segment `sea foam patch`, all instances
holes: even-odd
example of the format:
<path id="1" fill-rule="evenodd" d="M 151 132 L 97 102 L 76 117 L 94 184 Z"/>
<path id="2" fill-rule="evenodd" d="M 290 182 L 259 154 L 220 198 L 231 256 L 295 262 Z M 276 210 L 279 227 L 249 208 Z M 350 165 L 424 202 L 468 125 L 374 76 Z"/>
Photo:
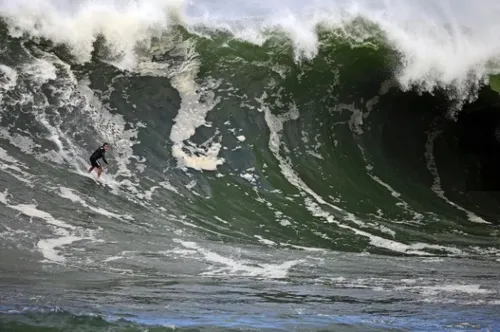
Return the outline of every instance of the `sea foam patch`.
<path id="1" fill-rule="evenodd" d="M 190 249 L 187 253 L 188 257 L 193 257 L 197 255 L 205 262 L 211 265 L 208 271 L 203 272 L 202 275 L 207 276 L 233 275 L 246 276 L 274 279 L 281 279 L 286 277 L 290 268 L 304 262 L 302 259 L 285 261 L 278 263 L 270 263 L 254 262 L 247 259 L 224 256 L 223 254 L 204 248 L 197 243 L 190 241 L 186 241 L 178 239 L 174 239 L 174 242 L 179 243 L 185 249 Z"/>
<path id="2" fill-rule="evenodd" d="M 108 217 L 120 220 L 135 220 L 132 216 L 128 214 L 122 215 L 112 212 L 108 211 L 101 207 L 95 207 L 89 204 L 82 198 L 73 190 L 69 188 L 63 187 L 59 187 L 60 193 L 58 195 L 69 200 L 75 203 L 78 203 L 84 207 L 92 211 L 102 215 Z"/>
<path id="3" fill-rule="evenodd" d="M 0 170 L 9 174 L 18 180 L 22 182 L 31 187 L 33 185 L 31 181 L 32 176 L 28 172 L 24 171 L 29 168 L 7 153 L 7 151 L 0 147 Z"/>
<path id="4" fill-rule="evenodd" d="M 6 207 L 17 211 L 24 216 L 28 217 L 34 221 L 39 220 L 43 221 L 53 229 L 53 232 L 56 237 L 47 239 L 41 239 L 37 242 L 37 246 L 40 252 L 43 256 L 45 262 L 51 262 L 60 264 L 65 263 L 66 259 L 62 252 L 64 247 L 68 246 L 78 241 L 95 239 L 95 231 L 73 226 L 61 220 L 55 218 L 49 213 L 39 209 L 35 204 L 11 204 L 9 201 L 7 189 L 6 191 L 0 194 L 0 203 L 3 203 Z"/>

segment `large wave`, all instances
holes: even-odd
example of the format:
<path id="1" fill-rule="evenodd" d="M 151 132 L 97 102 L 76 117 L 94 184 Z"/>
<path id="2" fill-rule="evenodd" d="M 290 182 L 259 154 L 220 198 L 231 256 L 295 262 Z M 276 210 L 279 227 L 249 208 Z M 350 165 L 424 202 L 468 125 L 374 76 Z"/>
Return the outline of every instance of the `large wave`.
<path id="1" fill-rule="evenodd" d="M 233 9 L 215 3 L 213 8 L 188 6 L 172 1 L 114 2 L 21 2 L 1 4 L 6 30 L 4 40 L 11 45 L 5 54 L 4 77 L 4 137 L 14 146 L 46 162 L 67 163 L 70 169 L 85 175 L 87 149 L 103 141 L 112 142 L 117 166 L 105 175 L 108 181 L 140 198 L 151 198 L 155 190 L 170 183 L 195 173 L 171 173 L 169 178 L 159 174 L 164 163 L 173 169 L 217 170 L 226 165 L 216 176 L 241 174 L 256 190 L 283 190 L 288 185 L 270 182 L 264 168 L 274 164 L 282 179 L 302 196 L 305 209 L 312 215 L 368 239 L 372 246 L 405 252 L 420 252 L 394 239 L 393 220 L 383 210 L 395 203 L 402 215 L 394 217 L 422 222 L 426 211 L 439 218 L 435 211 L 417 208 L 409 200 L 419 200 L 404 188 L 402 175 L 380 155 L 383 149 L 408 149 L 386 141 L 387 134 L 397 144 L 411 144 L 397 128 L 403 126 L 408 130 L 410 123 L 403 124 L 396 118 L 406 116 L 418 128 L 421 151 L 415 155 L 401 154 L 412 161 L 426 159 L 414 183 L 425 183 L 425 176 L 433 179 L 423 200 L 438 199 L 473 221 L 488 222 L 468 208 L 446 197 L 435 156 L 435 142 L 446 123 L 426 110 L 438 107 L 438 113 L 455 116 L 459 106 L 475 100 L 488 75 L 495 74 L 499 47 L 492 36 L 498 23 L 493 18 L 497 6 L 492 3 L 486 13 L 484 7 L 471 7 L 465 2 L 460 5 L 402 2 L 342 2 L 305 8 L 276 6 L 261 13 L 245 13 L 233 16 Z M 151 84 L 164 87 L 167 97 L 157 107 L 143 102 L 147 91 L 135 92 Z M 236 135 L 236 143 L 230 143 L 221 131 L 236 116 L 237 126 L 250 135 Z M 240 142 L 244 160 L 232 149 L 232 153 L 220 151 Z M 345 123 L 354 136 L 347 138 L 336 129 Z M 155 183 L 148 191 L 140 193 L 145 177 Z M 394 171 L 395 182 L 379 174 L 378 168 L 385 173 Z M 438 94 L 434 97 L 414 97 L 414 92 Z M 360 199 L 367 202 L 364 208 L 351 205 Z M 160 143 L 168 136 L 169 154 Z M 215 196 L 209 183 L 202 189 Z M 139 137 L 141 131 L 155 146 Z M 31 116 L 20 119 L 18 114 L 27 113 Z M 357 182 L 359 176 L 373 180 Z M 205 183 L 209 176 L 195 178 Z M 367 189 L 374 185 L 380 188 L 372 192 Z M 365 220 L 379 220 L 369 226 Z M 24 126 L 26 135 L 18 132 Z"/>
<path id="2" fill-rule="evenodd" d="M 500 73 L 499 5 L 491 0 L 474 7 L 470 1 L 407 1 L 267 2 L 196 2 L 150 0 L 136 1 L 28 1 L 0 2 L 2 50 L 0 54 L 0 161 L 2 250 L 27 263 L 5 260 L 3 267 L 6 278 L 19 269 L 31 273 L 51 267 L 52 271 L 89 274 L 113 281 L 117 274 L 134 278 L 174 276 L 295 280 L 330 286 L 337 252 L 354 252 L 353 260 L 378 273 L 395 268 L 399 272 L 380 281 L 359 277 L 360 268 L 350 267 L 345 286 L 398 291 L 417 301 L 494 304 L 498 292 L 489 285 L 476 289 L 469 282 L 483 282 L 470 275 L 466 281 L 448 260 L 449 271 L 435 275 L 422 272 L 430 261 L 399 260 L 398 267 L 390 267 L 383 255 L 454 257 L 481 275 L 498 264 L 498 161 L 499 95 L 488 87 L 489 77 Z M 111 143 L 110 162 L 100 187 L 87 172 L 89 154 L 103 142 Z M 400 279 L 406 269 L 421 277 Z M 489 263 L 490 268 L 471 260 L 479 257 Z M 364 254 L 382 254 L 365 260 Z M 429 286 L 436 290 L 429 298 Z"/>

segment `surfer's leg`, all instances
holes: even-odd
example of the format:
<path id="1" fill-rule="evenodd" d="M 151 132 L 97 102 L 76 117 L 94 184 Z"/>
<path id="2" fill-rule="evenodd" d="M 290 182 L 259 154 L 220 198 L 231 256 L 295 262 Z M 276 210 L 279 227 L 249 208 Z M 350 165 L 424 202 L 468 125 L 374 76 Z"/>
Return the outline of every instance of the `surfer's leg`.
<path id="1" fill-rule="evenodd" d="M 102 172 L 102 167 L 99 166 L 97 169 L 98 177 L 99 178 Z"/>
<path id="2" fill-rule="evenodd" d="M 92 172 L 93 169 L 95 168 L 99 168 L 100 165 L 98 164 L 96 159 L 91 158 L 90 160 L 91 166 L 89 170 L 89 173 Z"/>

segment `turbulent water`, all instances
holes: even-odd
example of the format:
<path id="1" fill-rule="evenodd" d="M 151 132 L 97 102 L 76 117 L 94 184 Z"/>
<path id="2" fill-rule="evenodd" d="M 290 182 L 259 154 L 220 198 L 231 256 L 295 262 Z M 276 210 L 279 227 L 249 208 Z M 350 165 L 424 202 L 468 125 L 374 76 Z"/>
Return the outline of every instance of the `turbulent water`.
<path id="1" fill-rule="evenodd" d="M 136 1 L 0 0 L 0 12 L 0 326 L 2 331 L 155 331 L 186 330 L 380 331 L 500 330 L 500 219 L 500 95 L 488 87 L 488 76 L 500 73 L 500 4 L 495 1 L 401 1 L 196 1 L 140 0 Z M 89 155 L 105 141 L 112 145 L 100 184 L 87 172 Z"/>

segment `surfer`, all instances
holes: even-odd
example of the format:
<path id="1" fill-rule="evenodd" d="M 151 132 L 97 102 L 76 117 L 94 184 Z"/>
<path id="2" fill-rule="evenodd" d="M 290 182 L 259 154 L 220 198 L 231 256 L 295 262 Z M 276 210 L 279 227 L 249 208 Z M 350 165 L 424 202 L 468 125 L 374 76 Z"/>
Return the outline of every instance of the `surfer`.
<path id="1" fill-rule="evenodd" d="M 90 160 L 91 166 L 89 170 L 89 174 L 90 173 L 92 172 L 94 168 L 97 168 L 98 178 L 100 177 L 102 171 L 102 167 L 98 161 L 98 159 L 102 159 L 106 164 L 107 165 L 108 164 L 105 158 L 105 152 L 111 147 L 106 143 L 105 143 L 100 147 L 90 156 Z"/>

